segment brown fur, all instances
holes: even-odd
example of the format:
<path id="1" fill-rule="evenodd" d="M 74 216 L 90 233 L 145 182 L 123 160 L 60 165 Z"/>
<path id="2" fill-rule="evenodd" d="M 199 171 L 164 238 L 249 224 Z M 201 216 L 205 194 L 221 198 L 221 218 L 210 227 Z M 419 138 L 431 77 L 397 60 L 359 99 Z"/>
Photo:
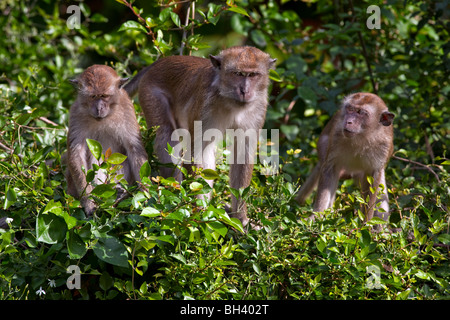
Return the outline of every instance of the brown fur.
<path id="1" fill-rule="evenodd" d="M 94 202 L 87 197 L 93 187 L 87 185 L 85 174 L 82 170 L 83 165 L 86 171 L 92 168 L 92 164 L 96 162 L 87 146 L 86 139 L 94 139 L 101 143 L 104 153 L 109 147 L 113 153 L 121 153 L 127 156 L 121 171 L 129 184 L 140 180 L 139 171 L 141 166 L 148 158 L 141 139 L 139 127 L 137 122 L 133 105 L 127 93 L 121 88 L 126 79 L 121 79 L 112 68 L 102 65 L 93 65 L 85 70 L 78 79 L 71 81 L 78 87 L 78 96 L 70 110 L 68 141 L 67 162 L 68 167 L 66 173 L 69 194 L 81 199 L 86 212 L 89 216 L 95 209 Z M 95 178 L 97 183 L 103 182 L 104 178 L 99 175 Z"/>
<path id="2" fill-rule="evenodd" d="M 194 141 L 194 121 L 202 121 L 203 132 L 209 129 L 219 129 L 225 138 L 225 129 L 261 129 L 264 123 L 268 99 L 269 70 L 274 64 L 274 60 L 270 59 L 269 55 L 253 47 L 233 47 L 223 51 L 217 56 L 212 56 L 208 59 L 190 56 L 174 56 L 161 59 L 140 72 L 125 88 L 132 95 L 138 90 L 139 98 L 148 126 L 159 126 L 156 137 L 155 147 L 159 160 L 163 163 L 171 163 L 171 158 L 167 153 L 167 143 L 173 146 L 179 142 L 170 140 L 174 129 L 184 128 L 189 131 Z M 246 160 L 244 164 L 230 164 L 230 186 L 237 189 L 247 187 L 250 183 L 253 167 L 248 160 L 255 152 L 247 143 L 245 151 Z M 202 141 L 203 160 L 199 167 L 215 169 L 214 145 Z M 234 214 L 246 225 L 247 221 L 245 204 L 232 197 L 232 207 Z M 161 167 L 161 175 L 166 176 L 174 176 L 181 181 L 181 175 L 179 171 Z"/>
<path id="3" fill-rule="evenodd" d="M 318 190 L 314 206 L 314 212 L 321 212 L 331 207 L 334 201 L 339 179 L 353 178 L 358 180 L 361 186 L 363 196 L 370 195 L 368 204 L 364 209 L 366 216 L 366 221 L 370 220 L 374 215 L 387 220 L 389 213 L 388 196 L 384 170 L 393 152 L 393 131 L 392 120 L 394 116 L 388 109 L 384 102 L 378 96 L 368 93 L 356 93 L 345 98 L 341 107 L 328 123 L 319 137 L 318 148 L 319 162 L 301 188 L 297 197 L 298 202 L 302 204 L 317 185 Z M 376 211 L 375 206 L 377 201 L 376 192 L 372 194 L 367 179 L 371 175 L 374 179 L 373 187 L 377 191 L 381 183 L 385 186 L 381 201 L 381 207 L 385 212 Z"/>

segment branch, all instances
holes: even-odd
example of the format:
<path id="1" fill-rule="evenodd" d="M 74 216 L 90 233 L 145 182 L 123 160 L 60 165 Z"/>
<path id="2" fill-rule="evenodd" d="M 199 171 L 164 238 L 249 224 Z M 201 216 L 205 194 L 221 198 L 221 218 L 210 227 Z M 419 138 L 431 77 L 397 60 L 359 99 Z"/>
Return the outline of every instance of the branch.
<path id="1" fill-rule="evenodd" d="M 438 182 L 439 183 L 441 182 L 437 173 L 433 171 L 430 167 L 424 164 L 414 161 L 394 155 L 392 157 L 395 159 L 406 162 L 419 166 L 424 168 L 433 174 Z"/>

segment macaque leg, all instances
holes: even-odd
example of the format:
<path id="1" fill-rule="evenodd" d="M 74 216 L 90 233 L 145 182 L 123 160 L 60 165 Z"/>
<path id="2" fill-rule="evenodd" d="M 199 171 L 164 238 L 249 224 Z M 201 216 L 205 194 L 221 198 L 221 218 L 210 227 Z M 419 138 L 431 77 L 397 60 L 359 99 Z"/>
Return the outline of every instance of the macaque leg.
<path id="1" fill-rule="evenodd" d="M 301 187 L 296 199 L 297 200 L 299 204 L 304 204 L 307 198 L 317 186 L 320 173 L 320 168 L 321 166 L 319 162 L 314 168 L 310 175 L 305 182 Z"/>
<path id="2" fill-rule="evenodd" d="M 336 191 L 338 186 L 339 178 L 339 174 L 335 172 L 334 168 L 329 166 L 321 166 L 321 173 L 319 179 L 316 199 L 314 205 L 314 212 L 322 212 L 332 206 L 334 202 Z"/>
<path id="3" fill-rule="evenodd" d="M 239 150 L 237 140 L 240 137 L 235 137 L 233 145 L 233 162 L 230 166 L 229 180 L 231 188 L 239 190 L 239 189 L 248 187 L 251 181 L 253 169 L 253 161 L 255 146 L 253 141 L 249 138 L 245 138 L 245 147 L 240 149 Z M 238 199 L 232 194 L 232 208 L 233 216 L 237 218 L 242 222 L 243 226 L 247 225 L 249 220 L 247 216 L 247 207 L 246 203 L 242 198 Z M 239 153 L 244 151 L 244 157 Z"/>
<path id="4" fill-rule="evenodd" d="M 216 155 L 215 151 L 216 145 L 214 142 L 203 142 L 202 163 L 201 165 L 202 169 L 210 169 L 215 170 L 216 168 Z M 200 200 L 201 199 L 208 200 L 208 202 L 211 198 L 211 192 L 208 193 L 199 195 Z M 215 181 L 211 180 L 206 180 L 210 187 L 212 188 Z M 194 159 L 196 158 L 195 156 Z"/>
<path id="5" fill-rule="evenodd" d="M 171 164 L 182 165 L 182 159 L 177 158 L 178 155 L 171 156 L 167 150 L 167 144 L 169 144 L 172 148 L 181 142 L 172 140 L 171 137 L 173 130 L 171 126 L 165 125 L 161 125 L 157 130 L 156 134 L 155 143 L 154 147 L 159 161 L 162 165 L 160 168 L 160 175 L 166 178 L 174 176 L 177 181 L 182 181 L 182 174 L 180 170 L 176 167 L 172 167 L 166 166 L 164 164 Z"/>
<path id="6" fill-rule="evenodd" d="M 147 124 L 150 126 L 157 125 L 159 126 L 156 132 L 155 144 L 154 148 L 161 164 L 175 164 L 182 165 L 182 159 L 175 159 L 168 153 L 167 148 L 168 143 L 172 148 L 181 142 L 172 140 L 172 134 L 175 129 L 177 129 L 176 124 L 171 113 L 171 108 L 169 100 L 162 90 L 156 87 L 149 87 L 145 93 L 139 95 L 139 99 L 142 105 L 147 105 L 148 107 L 143 109 Z M 166 166 L 160 166 L 160 175 L 166 178 L 173 176 L 178 181 L 182 181 L 182 174 L 179 169 Z"/>

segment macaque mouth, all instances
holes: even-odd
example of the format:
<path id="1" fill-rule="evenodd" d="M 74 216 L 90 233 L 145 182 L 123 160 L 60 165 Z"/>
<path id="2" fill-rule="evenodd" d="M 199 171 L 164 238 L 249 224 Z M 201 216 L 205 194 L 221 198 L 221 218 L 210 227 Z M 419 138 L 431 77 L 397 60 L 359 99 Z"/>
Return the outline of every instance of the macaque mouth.
<path id="1" fill-rule="evenodd" d="M 356 135 L 358 133 L 357 131 L 346 128 L 343 129 L 344 136 L 348 137 Z"/>
<path id="2" fill-rule="evenodd" d="M 98 121 L 100 121 L 107 117 L 107 115 L 96 115 L 92 117 L 94 118 L 94 119 Z"/>

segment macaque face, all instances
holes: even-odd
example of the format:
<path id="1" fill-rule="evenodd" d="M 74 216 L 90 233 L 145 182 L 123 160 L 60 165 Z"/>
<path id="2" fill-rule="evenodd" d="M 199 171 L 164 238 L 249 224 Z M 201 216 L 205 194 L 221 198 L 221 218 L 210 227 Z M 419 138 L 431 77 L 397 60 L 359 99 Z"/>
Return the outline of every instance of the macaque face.
<path id="1" fill-rule="evenodd" d="M 273 66 L 275 60 L 270 59 L 269 55 L 255 48 L 247 47 L 237 47 L 226 50 L 226 54 L 223 54 L 216 57 L 212 56 L 210 57 L 213 64 L 219 71 L 220 87 L 220 94 L 225 97 L 232 99 L 241 103 L 249 103 L 257 99 L 259 95 L 267 90 L 269 69 Z"/>
<path id="2" fill-rule="evenodd" d="M 343 132 L 345 136 L 350 137 L 362 133 L 365 129 L 370 121 L 371 115 L 368 108 L 360 107 L 356 107 L 352 105 L 346 105 L 344 109 Z"/>
<path id="3" fill-rule="evenodd" d="M 261 80 L 262 74 L 256 71 L 242 70 L 234 70 L 228 72 L 226 78 L 224 82 L 226 86 L 229 90 L 229 97 L 240 102 L 245 103 L 253 101 L 257 95 L 258 91 L 258 84 Z"/>
<path id="4" fill-rule="evenodd" d="M 72 81 L 74 83 L 78 86 L 80 103 L 83 107 L 87 109 L 88 114 L 97 120 L 103 119 L 110 115 L 115 105 L 115 97 L 121 85 L 127 79 L 120 79 L 114 70 L 107 66 L 99 65 L 95 65 L 86 69 L 84 73 L 76 80 Z"/>
<path id="5" fill-rule="evenodd" d="M 371 132 L 380 128 L 383 126 L 391 126 L 394 115 L 388 111 L 381 99 L 374 95 L 365 94 L 363 97 L 361 94 L 355 94 L 350 96 L 345 100 L 343 108 L 343 114 L 342 129 L 345 137 L 352 137 L 357 135 L 364 134 L 367 130 Z"/>
<path id="6" fill-rule="evenodd" d="M 87 97 L 85 106 L 88 108 L 89 114 L 97 120 L 100 120 L 108 116 L 111 112 L 111 106 L 110 102 L 112 94 L 104 93 L 97 94 L 93 93 Z"/>

